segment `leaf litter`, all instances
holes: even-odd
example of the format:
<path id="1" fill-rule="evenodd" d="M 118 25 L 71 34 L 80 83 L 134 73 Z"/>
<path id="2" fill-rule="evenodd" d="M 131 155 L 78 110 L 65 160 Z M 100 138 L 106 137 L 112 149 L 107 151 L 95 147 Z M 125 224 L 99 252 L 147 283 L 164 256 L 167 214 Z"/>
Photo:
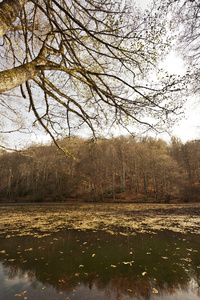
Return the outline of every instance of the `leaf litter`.
<path id="1" fill-rule="evenodd" d="M 30 205 L 8 206 L 0 206 L 0 234 L 6 234 L 6 237 L 31 235 L 35 237 L 40 238 L 50 235 L 63 229 L 92 230 L 102 230 L 112 234 L 116 233 L 116 228 L 121 228 L 120 233 L 122 235 L 128 236 L 129 234 L 146 233 L 156 234 L 158 231 L 169 230 L 174 232 L 200 234 L 200 203 L 184 204 L 122 204 L 93 204 L 79 203 L 81 204 L 64 205 L 66 204 L 44 205 Z"/>

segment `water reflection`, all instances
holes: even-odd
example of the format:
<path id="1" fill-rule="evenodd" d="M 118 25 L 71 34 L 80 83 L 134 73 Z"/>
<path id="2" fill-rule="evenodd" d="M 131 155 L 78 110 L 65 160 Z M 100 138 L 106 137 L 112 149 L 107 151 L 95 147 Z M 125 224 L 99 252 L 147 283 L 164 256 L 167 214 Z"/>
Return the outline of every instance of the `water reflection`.
<path id="1" fill-rule="evenodd" d="M 126 236 L 119 234 L 113 235 L 100 231 L 93 231 L 64 230 L 42 238 L 35 238 L 31 236 L 13 237 L 0 236 L 0 296 L 0 300 L 8 300 L 14 296 L 24 299 L 125 299 L 182 299 L 190 299 L 195 300 L 200 298 L 200 243 L 199 236 L 185 235 L 165 231 L 155 235 L 145 234 L 139 234 L 135 236 Z"/>

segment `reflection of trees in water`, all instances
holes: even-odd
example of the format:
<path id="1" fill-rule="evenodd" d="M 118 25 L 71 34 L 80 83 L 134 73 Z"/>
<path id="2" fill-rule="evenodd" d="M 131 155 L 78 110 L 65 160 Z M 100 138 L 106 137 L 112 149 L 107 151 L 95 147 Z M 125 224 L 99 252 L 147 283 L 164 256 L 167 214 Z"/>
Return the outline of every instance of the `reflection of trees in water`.
<path id="1" fill-rule="evenodd" d="M 122 299 L 120 298 L 122 295 L 126 295 L 130 297 L 137 297 L 137 299 L 146 299 L 146 300 L 150 299 L 153 293 L 153 287 L 159 291 L 159 295 L 169 295 L 175 294 L 178 289 L 183 290 L 187 292 L 189 288 L 189 285 L 186 277 L 180 282 L 177 280 L 173 285 L 163 284 L 157 284 L 153 283 L 151 279 L 147 278 L 137 278 L 136 276 L 126 277 L 121 276 L 117 276 L 111 279 L 109 283 L 105 284 L 101 278 L 95 279 L 93 283 L 99 290 L 106 291 L 108 296 L 109 294 L 111 299 L 113 294 L 115 295 L 114 299 Z"/>
<path id="2" fill-rule="evenodd" d="M 91 289 L 95 286 L 99 290 L 104 292 L 107 299 L 121 299 L 122 296 L 137 297 L 137 299 L 143 299 L 147 300 L 151 298 L 153 292 L 151 280 L 141 278 L 137 279 L 135 276 L 127 277 L 123 277 L 123 274 L 118 274 L 108 282 L 104 283 L 104 278 L 99 277 L 95 274 L 89 274 L 89 276 L 85 275 L 85 277 L 74 278 L 73 276 L 62 276 L 63 279 L 59 279 L 55 281 L 51 279 L 47 281 L 40 277 L 42 276 L 37 276 L 37 271 L 36 273 L 24 270 L 22 271 L 19 265 L 14 266 L 12 265 L 6 265 L 7 275 L 9 279 L 13 279 L 16 276 L 22 277 L 20 276 L 26 275 L 29 282 L 33 288 L 37 288 L 38 282 L 39 281 L 47 286 L 50 285 L 58 292 L 60 291 L 68 293 L 71 293 L 74 289 L 78 287 L 80 282 Z M 179 289 L 187 292 L 189 288 L 188 282 L 185 276 L 185 280 L 174 282 L 173 286 L 163 285 L 154 285 L 159 291 L 159 295 L 171 295 L 175 293 Z M 199 293 L 196 294 L 199 295 Z"/>
<path id="3" fill-rule="evenodd" d="M 24 277 L 28 279 L 29 283 L 33 288 L 37 288 L 38 284 L 38 280 L 37 279 L 35 270 L 27 270 L 27 267 L 26 269 L 22 269 L 20 265 L 11 263 L 13 264 L 12 265 L 4 264 L 4 266 L 3 271 L 6 277 L 11 280 L 17 278 L 15 277 L 22 278 Z"/>
<path id="4" fill-rule="evenodd" d="M 171 295 L 177 292 L 177 290 L 187 291 L 191 288 L 190 283 L 191 278 L 197 286 L 195 293 L 199 295 L 199 283 L 200 279 L 198 266 L 199 252 L 191 252 L 189 257 L 186 248 L 191 248 L 200 250 L 200 244 L 198 238 L 194 243 L 188 239 L 188 236 L 184 236 L 185 243 L 182 236 L 177 234 L 163 233 L 154 236 L 146 235 L 130 236 L 129 238 L 119 235 L 110 235 L 100 232 L 80 232 L 71 230 L 62 232 L 40 239 L 29 237 L 19 237 L 7 239 L 1 238 L 1 247 L 6 250 L 6 254 L 0 254 L 0 258 L 3 264 L 6 275 L 9 279 L 26 277 L 32 287 L 37 287 L 37 282 L 43 283 L 46 287 L 51 286 L 58 292 L 60 291 L 70 293 L 76 288 L 81 285 L 91 288 L 95 287 L 100 291 L 104 292 L 107 299 L 119 299 L 123 296 L 136 297 L 139 299 L 150 299 L 154 288 L 159 291 L 159 295 Z M 134 260 L 133 266 L 123 264 L 123 262 Z M 165 249 L 169 259 L 161 259 Z M 143 276 L 142 274 L 146 267 L 147 274 Z M 151 255 L 146 254 L 151 247 Z M 130 256 L 130 248 L 134 254 Z M 185 256 L 186 260 L 179 260 Z M 92 259 L 92 253 L 96 254 Z M 174 255 L 177 251 L 179 255 Z M 188 257 L 191 261 L 187 261 Z M 78 267 L 81 265 L 85 267 Z M 113 265 L 117 267 L 111 267 Z"/>

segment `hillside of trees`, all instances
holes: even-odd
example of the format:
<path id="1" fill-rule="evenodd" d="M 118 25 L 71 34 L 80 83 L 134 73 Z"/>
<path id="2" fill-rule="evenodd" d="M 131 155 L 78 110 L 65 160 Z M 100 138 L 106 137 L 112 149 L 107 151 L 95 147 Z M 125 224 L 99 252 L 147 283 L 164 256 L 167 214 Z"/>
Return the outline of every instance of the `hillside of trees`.
<path id="1" fill-rule="evenodd" d="M 12 202 L 21 201 L 25 202 L 60 201 L 88 201 L 111 202 L 117 201 L 138 202 L 162 202 L 167 203 L 172 202 L 181 202 L 200 201 L 200 140 L 191 141 L 184 144 L 175 138 L 168 145 L 165 141 L 151 138 L 141 139 L 121 136 L 121 137 L 109 139 L 102 138 L 97 142 L 76 137 L 61 141 L 62 148 L 66 150 L 66 155 L 53 145 L 32 146 L 21 152 L 13 152 L 11 153 L 3 151 L 0 154 L 0 202 Z"/>

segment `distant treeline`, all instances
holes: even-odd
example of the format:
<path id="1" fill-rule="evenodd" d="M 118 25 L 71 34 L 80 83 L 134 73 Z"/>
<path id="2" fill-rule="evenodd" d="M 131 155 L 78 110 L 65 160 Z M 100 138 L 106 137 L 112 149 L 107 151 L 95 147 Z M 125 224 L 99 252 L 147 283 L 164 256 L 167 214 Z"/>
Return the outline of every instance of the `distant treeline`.
<path id="1" fill-rule="evenodd" d="M 37 146 L 33 146 L 19 153 L 13 152 L 14 153 L 0 152 L 0 200 L 3 201 L 66 201 L 74 199 L 86 201 L 126 201 L 133 202 L 150 201 L 155 202 L 200 201 L 200 140 L 190 141 L 185 144 L 174 138 L 169 145 L 165 141 L 148 138 L 140 140 L 132 137 L 122 137 L 110 139 L 101 139 L 96 142 L 75 137 L 70 139 L 66 139 L 60 142 L 62 147 L 66 151 L 66 155 L 57 149 L 55 145 Z"/>

